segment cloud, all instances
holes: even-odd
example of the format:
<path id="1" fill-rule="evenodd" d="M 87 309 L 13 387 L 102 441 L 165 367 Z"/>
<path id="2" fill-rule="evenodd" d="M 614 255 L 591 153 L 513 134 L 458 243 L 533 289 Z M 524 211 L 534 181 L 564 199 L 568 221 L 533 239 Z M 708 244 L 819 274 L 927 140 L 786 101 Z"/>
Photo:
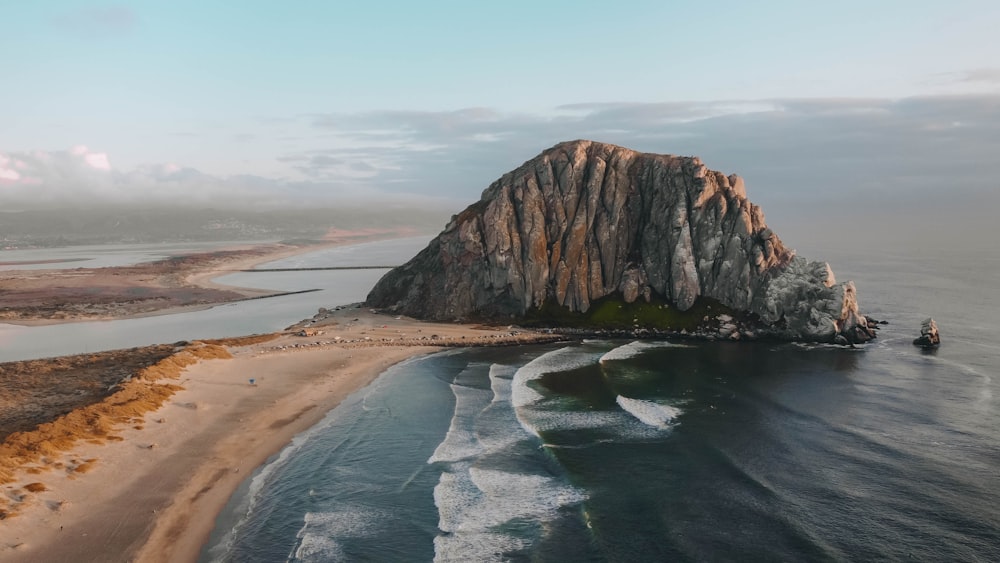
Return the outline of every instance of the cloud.
<path id="1" fill-rule="evenodd" d="M 588 104 L 561 107 L 546 115 L 508 114 L 478 108 L 447 112 L 376 112 L 353 115 L 328 114 L 308 117 L 311 126 L 326 133 L 337 147 L 318 153 L 285 155 L 282 159 L 304 174 L 335 179 L 348 163 L 368 163 L 372 173 L 363 175 L 371 185 L 392 185 L 456 197 L 470 197 L 503 173 L 546 148 L 564 140 L 590 138 L 651 152 L 699 155 L 713 168 L 744 175 L 758 194 L 786 198 L 831 199 L 862 194 L 869 200 L 905 194 L 934 195 L 942 184 L 982 191 L 990 174 L 992 157 L 1000 148 L 1000 96 L 911 98 L 900 100 L 866 99 L 833 99 L 730 101 L 712 103 Z"/>
<path id="2" fill-rule="evenodd" d="M 864 238 L 876 225 L 907 225 L 908 232 L 948 231 L 938 225 L 948 217 L 962 217 L 961 223 L 992 221 L 990 214 L 1000 203 L 1000 193 L 994 161 L 1000 150 L 1000 94 L 970 96 L 935 96 L 894 100 L 837 98 L 813 99 L 730 100 L 710 103 L 600 103 L 563 106 L 544 113 L 517 113 L 481 108 L 437 112 L 389 111 L 348 114 L 333 113 L 299 116 L 296 149 L 274 153 L 276 176 L 215 176 L 177 163 L 143 166 L 128 171 L 113 168 L 114 156 L 81 147 L 61 152 L 19 152 L 0 155 L 0 205 L 77 201 L 178 202 L 257 206 L 321 205 L 344 201 L 443 205 L 456 211 L 475 200 L 492 181 L 549 147 L 565 140 L 588 138 L 650 152 L 700 156 L 710 168 L 745 177 L 750 198 L 764 208 L 771 223 L 793 225 L 804 233 L 841 240 Z M 269 135 L 257 131 L 259 143 Z"/>
<path id="3" fill-rule="evenodd" d="M 82 144 L 63 151 L 31 151 L 0 153 L 0 208 L 23 208 L 105 204 L 109 203 L 138 204 L 203 205 L 237 208 L 307 207 L 319 205 L 405 202 L 411 205 L 426 206 L 439 205 L 441 200 L 432 196 L 400 193 L 387 194 L 374 187 L 360 191 L 343 181 L 344 171 L 360 178 L 373 176 L 372 168 L 364 163 L 352 162 L 320 153 L 303 156 L 300 168 L 314 171 L 313 178 L 303 181 L 247 175 L 217 176 L 175 163 L 149 164 L 126 170 L 114 169 L 107 153 L 93 151 Z M 335 175 L 341 180 L 328 181 Z"/>
<path id="4" fill-rule="evenodd" d="M 73 156 L 82 159 L 83 163 L 96 170 L 110 171 L 111 167 L 107 153 L 99 153 L 91 152 L 85 145 L 77 145 L 70 149 L 69 153 Z"/>
<path id="5" fill-rule="evenodd" d="M 322 179 L 334 181 L 341 180 L 352 180 L 372 178 L 378 175 L 379 165 L 363 153 L 348 154 L 337 151 L 308 151 L 308 152 L 286 155 L 278 158 L 278 162 L 291 163 L 294 169 L 310 179 Z M 384 171 L 386 165 L 381 167 Z"/>
<path id="6" fill-rule="evenodd" d="M 959 81 L 964 82 L 976 82 L 996 84 L 1000 84 L 1000 68 L 982 68 L 968 71 L 959 77 Z"/>
<path id="7" fill-rule="evenodd" d="M 306 122 L 336 146 L 324 150 L 322 160 L 301 160 L 302 155 L 285 155 L 297 171 L 335 181 L 344 163 L 365 162 L 372 165 L 371 174 L 351 178 L 354 185 L 437 195 L 471 203 L 493 180 L 557 142 L 585 138 L 618 144 L 641 151 L 700 156 L 710 168 L 745 177 L 751 198 L 767 210 L 769 218 L 819 233 L 818 225 L 824 224 L 824 236 L 861 239 L 868 228 L 886 235 L 889 224 L 901 225 L 899 232 L 919 232 L 950 217 L 984 222 L 989 220 L 987 211 L 1000 203 L 1000 191 L 993 161 L 1000 152 L 1000 95 L 915 97 L 896 100 L 840 98 L 810 99 L 732 100 L 708 103 L 600 103 L 563 106 L 544 114 L 506 113 L 478 108 L 441 112 L 373 112 L 353 115 L 335 114 L 305 116 Z"/>

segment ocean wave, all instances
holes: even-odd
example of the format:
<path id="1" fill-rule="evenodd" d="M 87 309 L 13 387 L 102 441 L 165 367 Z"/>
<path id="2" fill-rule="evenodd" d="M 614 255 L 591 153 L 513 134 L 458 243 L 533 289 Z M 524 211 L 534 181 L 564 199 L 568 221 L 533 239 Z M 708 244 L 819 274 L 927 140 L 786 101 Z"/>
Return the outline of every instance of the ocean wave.
<path id="1" fill-rule="evenodd" d="M 296 536 L 297 544 L 288 560 L 296 562 L 313 562 L 344 561 L 349 560 L 339 540 L 346 538 L 358 538 L 369 537 L 379 524 L 389 515 L 383 511 L 369 508 L 349 507 L 340 510 L 324 512 L 307 512 L 303 518 L 304 522 Z"/>
<path id="2" fill-rule="evenodd" d="M 673 343 L 665 341 L 635 341 L 628 344 L 617 347 L 609 351 L 602 356 L 599 361 L 602 363 L 609 361 L 627 360 L 636 356 L 646 350 L 664 348 L 690 348 L 690 345 Z"/>
<path id="3" fill-rule="evenodd" d="M 512 387 L 512 379 L 516 369 L 512 366 L 497 364 L 491 364 L 489 371 L 489 376 L 493 397 L 492 402 L 502 402 L 509 401 L 511 397 Z"/>
<path id="4" fill-rule="evenodd" d="M 541 529 L 544 523 L 556 517 L 558 509 L 583 502 L 587 496 L 577 489 L 546 475 L 514 473 L 500 470 L 475 467 L 470 463 L 453 464 L 450 471 L 443 472 L 434 491 L 434 498 L 439 514 L 439 530 L 448 533 L 435 539 L 435 561 L 484 561 L 494 559 L 499 553 L 524 548 L 527 544 L 523 538 L 498 532 L 497 528 L 510 521 L 533 522 Z"/>
<path id="5" fill-rule="evenodd" d="M 490 403 L 490 397 L 491 391 L 477 388 L 451 384 L 451 388 L 455 396 L 455 410 L 447 433 L 444 439 L 438 446 L 427 463 L 446 462 L 453 462 L 463 459 L 475 457 L 483 453 L 483 447 L 473 431 L 475 419 Z"/>
<path id="6" fill-rule="evenodd" d="M 340 544 L 334 540 L 320 535 L 309 534 L 309 535 L 299 537 L 298 545 L 294 553 L 289 559 L 290 562 L 326 562 L 347 561 L 347 556 Z"/>
<path id="7" fill-rule="evenodd" d="M 542 355 L 518 369 L 513 378 L 511 394 L 511 403 L 515 408 L 522 407 L 536 403 L 544 398 L 540 393 L 528 386 L 528 382 L 540 378 L 547 373 L 566 371 L 592 364 L 596 361 L 597 357 L 593 352 L 583 351 L 576 347 L 565 347 Z"/>
<path id="8" fill-rule="evenodd" d="M 435 555 L 434 559 L 435 563 L 465 563 L 471 561 L 483 562 L 498 561 L 503 561 L 503 554 L 522 550 L 528 547 L 528 542 L 509 535 L 489 532 L 477 532 L 448 535 L 440 535 L 434 538 Z"/>
<path id="9" fill-rule="evenodd" d="M 484 455 L 498 452 L 510 447 L 519 442 L 527 440 L 532 440 L 533 436 L 525 431 L 509 403 L 504 402 L 490 403 L 476 419 L 474 427 L 475 435 L 484 451 Z"/>
<path id="10" fill-rule="evenodd" d="M 662 439 L 664 430 L 670 426 L 653 426 L 643 423 L 632 414 L 622 410 L 581 412 L 577 411 L 565 411 L 531 408 L 529 412 L 521 414 L 529 425 L 540 433 L 544 433 L 585 430 L 594 433 L 595 443 L 610 440 L 622 443 Z"/>
<path id="11" fill-rule="evenodd" d="M 675 407 L 642 400 L 629 398 L 619 395 L 616 399 L 617 404 L 631 414 L 637 419 L 647 425 L 659 428 L 666 428 L 682 411 Z"/>

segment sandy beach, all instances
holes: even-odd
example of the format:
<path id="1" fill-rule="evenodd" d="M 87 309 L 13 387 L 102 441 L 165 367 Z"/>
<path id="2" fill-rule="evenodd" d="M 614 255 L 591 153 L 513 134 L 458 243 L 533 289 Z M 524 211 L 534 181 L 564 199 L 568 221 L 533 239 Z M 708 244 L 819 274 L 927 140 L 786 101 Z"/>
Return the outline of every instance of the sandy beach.
<path id="1" fill-rule="evenodd" d="M 255 468 L 290 442 L 293 436 L 312 426 L 351 393 L 364 387 L 392 364 L 448 346 L 503 345 L 555 340 L 553 335 L 465 325 L 425 323 L 357 308 L 341 308 L 304 323 L 308 337 L 293 331 L 264 342 L 229 347 L 231 359 L 203 359 L 183 370 L 171 384 L 181 386 L 159 408 L 113 428 L 115 439 L 99 444 L 80 440 L 72 447 L 18 472 L 3 488 L 10 516 L 0 523 L 0 559 L 13 562 L 82 561 L 194 561 L 213 528 L 217 516 L 237 487 Z"/>

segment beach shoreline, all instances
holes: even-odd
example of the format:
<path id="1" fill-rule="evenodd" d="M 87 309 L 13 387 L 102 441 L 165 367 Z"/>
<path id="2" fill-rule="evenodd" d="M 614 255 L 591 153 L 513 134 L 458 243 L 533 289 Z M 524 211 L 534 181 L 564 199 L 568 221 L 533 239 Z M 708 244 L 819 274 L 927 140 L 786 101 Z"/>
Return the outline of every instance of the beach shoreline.
<path id="1" fill-rule="evenodd" d="M 160 409 L 144 414 L 142 424 L 130 424 L 116 431 L 121 439 L 100 445 L 82 442 L 62 454 L 67 468 L 74 461 L 87 460 L 87 474 L 55 469 L 18 475 L 17 481 L 3 485 L 7 499 L 17 499 L 16 515 L 0 522 L 0 558 L 9 561 L 195 561 L 214 528 L 216 519 L 237 488 L 256 468 L 291 442 L 294 436 L 314 426 L 349 395 L 363 388 L 397 362 L 453 346 L 514 345 L 557 340 L 556 335 L 477 326 L 426 322 L 378 313 L 355 305 L 326 313 L 321 320 L 301 323 L 311 325 L 309 331 L 288 331 L 271 340 L 229 348 L 233 358 L 202 360 L 183 371 L 176 383 L 182 387 Z M 31 492 L 27 487 L 33 482 L 42 483 L 45 490 Z"/>

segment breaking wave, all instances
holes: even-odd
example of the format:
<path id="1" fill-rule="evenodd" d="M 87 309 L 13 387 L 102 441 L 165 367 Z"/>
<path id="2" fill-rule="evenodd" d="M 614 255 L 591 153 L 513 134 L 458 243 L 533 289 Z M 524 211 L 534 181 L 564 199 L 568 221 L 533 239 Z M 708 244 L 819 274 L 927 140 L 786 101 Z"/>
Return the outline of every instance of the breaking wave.
<path id="1" fill-rule="evenodd" d="M 678 408 L 649 401 L 629 398 L 620 395 L 615 399 L 618 405 L 637 419 L 647 425 L 659 428 L 666 428 L 682 411 Z"/>
<path id="2" fill-rule="evenodd" d="M 530 547 L 532 540 L 544 533 L 546 523 L 558 517 L 557 512 L 561 507 L 581 502 L 586 498 L 583 493 L 562 481 L 558 475 L 532 472 L 526 468 L 540 466 L 527 464 L 524 472 L 508 467 L 490 467 L 492 459 L 520 459 L 539 455 L 537 433 L 529 429 L 515 413 L 514 400 L 529 404 L 542 397 L 526 383 L 557 367 L 564 367 L 573 354 L 557 350 L 536 360 L 516 371 L 513 367 L 496 364 L 489 366 L 490 390 L 452 384 L 456 400 L 455 411 L 447 434 L 427 463 L 440 464 L 444 467 L 432 494 L 438 511 L 440 532 L 434 540 L 436 562 L 493 560 Z M 504 525 L 509 523 L 515 524 L 508 533 Z"/>
<path id="3" fill-rule="evenodd" d="M 663 341 L 635 341 L 628 344 L 617 347 L 609 351 L 602 356 L 599 361 L 602 363 L 609 361 L 627 360 L 636 356 L 646 350 L 652 349 L 669 348 L 690 348 L 691 346 L 684 344 L 680 344 Z"/>
<path id="4" fill-rule="evenodd" d="M 288 562 L 315 562 L 348 561 L 348 557 L 338 539 L 347 538 L 361 538 L 368 537 L 386 515 L 376 510 L 347 507 L 341 510 L 325 512 L 309 513 L 304 514 L 304 524 L 296 535 L 297 541 L 296 546 L 288 558 Z"/>

